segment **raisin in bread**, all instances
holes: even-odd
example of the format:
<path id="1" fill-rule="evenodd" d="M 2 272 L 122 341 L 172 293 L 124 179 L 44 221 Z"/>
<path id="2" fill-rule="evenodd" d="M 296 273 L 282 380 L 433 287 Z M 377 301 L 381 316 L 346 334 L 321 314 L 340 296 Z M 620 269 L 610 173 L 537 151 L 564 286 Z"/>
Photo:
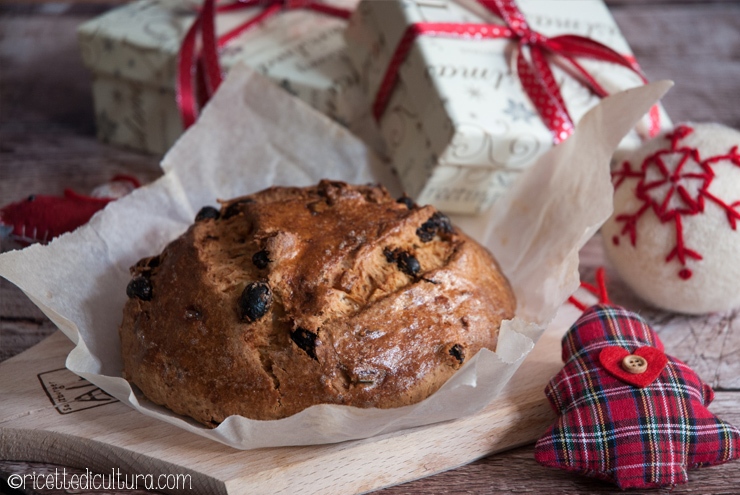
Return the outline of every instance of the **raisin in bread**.
<path id="1" fill-rule="evenodd" d="M 382 187 L 356 186 L 323 180 L 318 186 L 305 188 L 277 187 L 222 203 L 220 210 L 204 207 L 190 228 L 155 257 L 144 259 L 134 266 L 120 332 L 125 376 L 151 400 L 212 427 L 232 414 L 263 420 L 287 417 L 315 404 L 344 404 L 360 407 L 390 408 L 415 403 L 435 392 L 463 363 L 484 347 L 495 350 L 500 322 L 513 316 L 516 300 L 492 256 L 477 243 L 451 226 L 447 218 L 430 206 L 418 207 L 406 198 L 396 201 Z"/>

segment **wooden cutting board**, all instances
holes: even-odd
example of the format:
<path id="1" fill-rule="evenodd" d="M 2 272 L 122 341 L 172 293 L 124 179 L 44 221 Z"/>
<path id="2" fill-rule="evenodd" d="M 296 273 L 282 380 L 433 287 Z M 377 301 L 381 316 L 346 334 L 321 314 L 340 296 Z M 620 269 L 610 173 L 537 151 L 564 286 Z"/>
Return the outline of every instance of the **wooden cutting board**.
<path id="1" fill-rule="evenodd" d="M 59 331 L 34 347 L 0 365 L 0 459 L 46 462 L 107 473 L 113 469 L 132 474 L 191 474 L 192 489 L 168 493 L 231 494 L 305 494 L 362 493 L 431 475 L 471 462 L 481 457 L 535 441 L 555 418 L 543 393 L 547 382 L 562 367 L 560 339 L 578 313 L 566 305 L 546 331 L 502 394 L 485 409 L 474 416 L 430 426 L 415 428 L 368 439 L 321 446 L 271 448 L 248 451 L 239 451 L 145 416 L 119 402 L 64 368 L 65 358 L 74 345 Z"/>

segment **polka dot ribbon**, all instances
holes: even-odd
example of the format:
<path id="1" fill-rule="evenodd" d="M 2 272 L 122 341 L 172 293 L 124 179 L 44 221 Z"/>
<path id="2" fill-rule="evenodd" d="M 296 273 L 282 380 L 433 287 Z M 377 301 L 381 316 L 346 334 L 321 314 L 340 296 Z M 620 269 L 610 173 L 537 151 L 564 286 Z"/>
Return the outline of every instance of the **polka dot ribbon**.
<path id="1" fill-rule="evenodd" d="M 562 142 L 573 132 L 574 126 L 551 69 L 548 57 L 554 55 L 569 63 L 579 77 L 580 81 L 601 97 L 607 96 L 607 92 L 584 67 L 577 62 L 576 57 L 581 57 L 611 62 L 632 70 L 647 84 L 646 80 L 634 58 L 625 56 L 604 45 L 589 38 L 575 35 L 561 35 L 549 38 L 531 29 L 514 0 L 477 0 L 481 5 L 504 21 L 506 25 L 467 23 L 414 23 L 407 28 L 392 57 L 374 101 L 373 113 L 377 121 L 383 115 L 397 82 L 399 69 L 405 60 L 416 38 L 422 35 L 452 38 L 485 39 L 514 39 L 518 44 L 516 68 L 523 87 L 545 124 L 551 132 L 555 144 Z M 657 135 L 660 129 L 659 114 L 657 107 L 650 110 L 650 137 Z"/>
<path id="2" fill-rule="evenodd" d="M 281 12 L 297 9 L 306 9 L 339 18 L 349 19 L 351 11 L 324 4 L 318 1 L 306 0 L 239 0 L 233 3 L 215 5 L 215 0 L 205 0 L 195 20 L 187 32 L 181 46 L 178 56 L 178 70 L 176 96 L 184 129 L 191 126 L 197 118 L 199 106 L 204 105 L 216 91 L 222 80 L 222 71 L 218 56 L 219 49 L 244 32 L 273 16 Z M 230 12 L 262 6 L 263 11 L 224 34 L 216 37 L 215 26 L 215 18 L 218 13 Z M 201 40 L 201 52 L 197 53 L 196 48 L 199 35 Z"/>

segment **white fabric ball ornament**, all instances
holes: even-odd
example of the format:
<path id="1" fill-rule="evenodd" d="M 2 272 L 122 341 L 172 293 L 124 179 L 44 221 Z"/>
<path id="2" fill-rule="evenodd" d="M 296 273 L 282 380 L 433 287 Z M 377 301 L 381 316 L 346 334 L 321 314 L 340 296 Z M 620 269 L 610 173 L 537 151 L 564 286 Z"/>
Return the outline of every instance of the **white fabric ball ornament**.
<path id="1" fill-rule="evenodd" d="M 684 124 L 646 143 L 613 173 L 615 189 L 613 216 L 601 228 L 607 255 L 625 282 L 642 298 L 658 307 L 678 312 L 695 314 L 722 311 L 740 307 L 740 132 L 718 124 Z"/>

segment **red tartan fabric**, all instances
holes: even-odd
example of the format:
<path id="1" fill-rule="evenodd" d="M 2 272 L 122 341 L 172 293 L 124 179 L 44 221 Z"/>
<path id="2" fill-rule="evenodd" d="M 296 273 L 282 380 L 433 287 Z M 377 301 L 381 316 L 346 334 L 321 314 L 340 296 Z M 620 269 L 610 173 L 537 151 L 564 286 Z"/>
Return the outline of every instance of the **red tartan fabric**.
<path id="1" fill-rule="evenodd" d="M 563 359 L 566 365 L 549 383 L 545 392 L 559 418 L 536 443 L 535 458 L 540 464 L 578 473 L 613 482 L 621 488 L 645 488 L 668 487 L 688 481 L 686 469 L 723 463 L 740 457 L 740 431 L 714 416 L 706 407 L 713 399 L 713 391 L 684 363 L 670 356 L 662 372 L 654 382 L 642 388 L 625 383 L 605 370 L 599 361 L 599 352 L 608 346 L 621 346 L 631 353 L 640 347 L 651 346 L 663 350 L 663 346 L 655 332 L 637 315 L 617 306 L 599 305 L 588 309 L 563 338 Z"/>

